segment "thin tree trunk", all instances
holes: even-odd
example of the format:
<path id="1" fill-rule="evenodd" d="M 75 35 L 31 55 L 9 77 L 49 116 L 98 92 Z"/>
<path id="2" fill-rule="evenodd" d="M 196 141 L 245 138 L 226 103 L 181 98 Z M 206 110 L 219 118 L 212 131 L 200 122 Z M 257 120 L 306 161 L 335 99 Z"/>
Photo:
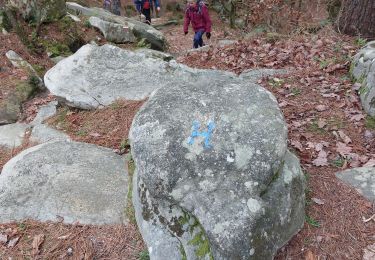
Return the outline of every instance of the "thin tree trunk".
<path id="1" fill-rule="evenodd" d="M 368 39 L 375 39 L 375 0 L 344 0 L 342 6 L 341 14 L 338 19 L 338 27 L 341 32 L 349 35 L 358 36 Z"/>

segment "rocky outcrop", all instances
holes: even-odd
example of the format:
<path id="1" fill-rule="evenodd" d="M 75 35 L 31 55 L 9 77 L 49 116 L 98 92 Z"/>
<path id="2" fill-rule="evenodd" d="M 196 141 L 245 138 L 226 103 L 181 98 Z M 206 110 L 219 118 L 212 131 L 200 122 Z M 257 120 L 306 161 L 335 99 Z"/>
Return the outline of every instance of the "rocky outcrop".
<path id="1" fill-rule="evenodd" d="M 194 75 L 199 71 L 179 64 L 174 61 L 166 62 L 160 59 L 148 58 L 149 54 L 131 52 L 111 45 L 98 46 L 89 44 L 84 46 L 73 55 L 61 61 L 46 73 L 44 78 L 47 89 L 61 101 L 71 106 L 86 109 L 93 109 L 102 106 L 106 106 L 118 99 L 137 100 L 141 100 L 147 98 L 152 92 L 170 82 L 181 86 L 187 82 L 195 81 Z"/>
<path id="2" fill-rule="evenodd" d="M 107 40 L 116 43 L 123 43 L 136 42 L 136 38 L 129 28 L 117 23 L 108 22 L 101 19 L 93 16 L 89 18 L 89 20 L 90 24 L 94 27 L 98 28 L 102 33 Z"/>
<path id="3" fill-rule="evenodd" d="M 375 167 L 361 167 L 359 168 L 355 168 L 336 173 L 336 177 L 337 177 L 346 183 L 355 188 L 358 192 L 371 201 L 375 201 Z"/>
<path id="4" fill-rule="evenodd" d="M 151 44 L 151 48 L 158 50 L 164 50 L 166 47 L 166 39 L 162 33 L 151 26 L 136 20 L 130 18 L 118 16 L 111 13 L 103 9 L 99 8 L 89 8 L 81 6 L 78 4 L 70 2 L 66 3 L 68 9 L 75 11 L 76 13 L 91 17 L 92 16 L 99 18 L 104 21 L 115 24 L 118 24 L 123 27 L 128 28 L 131 33 L 136 37 L 138 41 L 145 39 Z"/>
<path id="5" fill-rule="evenodd" d="M 8 4 L 14 8 L 16 8 L 23 17 L 24 19 L 28 20 L 33 19 L 33 20 L 42 22 L 47 21 L 52 21 L 60 18 L 66 14 L 65 0 L 8 0 Z"/>
<path id="6" fill-rule="evenodd" d="M 45 221 L 53 221 L 62 220 L 66 223 L 78 222 L 82 224 L 105 224 L 122 223 L 126 221 L 125 213 L 128 178 L 124 163 L 124 158 L 116 154 L 112 150 L 94 145 L 74 142 L 49 142 L 28 149 L 22 152 L 5 164 L 0 176 L 0 223 L 30 219 Z"/>
<path id="7" fill-rule="evenodd" d="M 133 157 L 136 165 L 133 187 L 133 201 L 138 225 L 149 249 L 151 259 L 265 259 L 272 259 L 278 248 L 285 244 L 304 224 L 304 178 L 297 158 L 287 150 L 287 128 L 276 100 L 268 91 L 253 83 L 246 83 L 243 79 L 232 74 L 218 71 L 195 71 L 188 82 L 181 80 L 179 85 L 172 82 L 167 83 L 153 94 L 134 119 L 130 134 Z"/>
<path id="8" fill-rule="evenodd" d="M 6 53 L 6 56 L 11 63 L 14 67 L 19 68 L 23 70 L 25 75 L 28 75 L 28 79 L 26 80 L 17 79 L 12 81 L 9 85 L 14 87 L 9 88 L 9 89 L 0 101 L 0 125 L 7 124 L 15 123 L 18 119 L 21 112 L 21 107 L 22 103 L 29 99 L 37 90 L 45 89 L 44 84 L 42 80 L 37 73 L 29 63 L 21 58 L 18 54 L 11 50 Z"/>
<path id="9" fill-rule="evenodd" d="M 26 130 L 30 127 L 26 124 L 20 123 L 14 123 L 16 124 L 11 124 L 0 126 L 0 146 L 11 149 L 17 147 L 21 145 L 24 139 Z"/>
<path id="10" fill-rule="evenodd" d="M 362 84 L 361 88 L 359 90 L 360 97 L 362 105 L 366 113 L 375 118 L 375 40 L 366 44 L 354 57 L 351 68 L 351 73 L 354 79 Z"/>

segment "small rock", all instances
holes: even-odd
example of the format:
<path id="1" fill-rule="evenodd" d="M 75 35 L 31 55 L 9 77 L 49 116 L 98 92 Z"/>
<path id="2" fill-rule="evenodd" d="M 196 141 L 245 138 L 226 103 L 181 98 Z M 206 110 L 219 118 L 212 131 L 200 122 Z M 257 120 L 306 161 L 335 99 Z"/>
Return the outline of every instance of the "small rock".
<path id="1" fill-rule="evenodd" d="M 5 244 L 8 240 L 8 239 L 7 235 L 0 234 L 0 243 Z"/>
<path id="2" fill-rule="evenodd" d="M 67 254 L 68 256 L 72 256 L 73 254 L 73 250 L 70 246 L 67 250 Z"/>
<path id="3" fill-rule="evenodd" d="M 314 108 L 319 112 L 322 112 L 328 109 L 328 107 L 324 105 L 319 105 Z"/>
<path id="4" fill-rule="evenodd" d="M 316 204 L 320 205 L 324 205 L 324 201 L 320 199 L 316 198 L 312 198 L 312 202 L 313 200 Z"/>
<path id="5" fill-rule="evenodd" d="M 17 237 L 9 241 L 8 246 L 8 248 L 14 247 L 18 242 L 19 241 L 19 237 Z"/>

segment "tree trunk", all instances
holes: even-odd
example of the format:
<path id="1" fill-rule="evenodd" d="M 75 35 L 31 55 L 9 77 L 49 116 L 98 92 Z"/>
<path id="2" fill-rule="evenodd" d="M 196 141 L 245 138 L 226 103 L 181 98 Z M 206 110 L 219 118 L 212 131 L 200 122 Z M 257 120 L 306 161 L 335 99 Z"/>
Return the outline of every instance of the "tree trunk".
<path id="1" fill-rule="evenodd" d="M 368 39 L 375 39 L 375 0 L 343 0 L 342 8 L 341 13 L 338 19 L 338 27 L 341 32 L 349 35 L 358 36 Z"/>

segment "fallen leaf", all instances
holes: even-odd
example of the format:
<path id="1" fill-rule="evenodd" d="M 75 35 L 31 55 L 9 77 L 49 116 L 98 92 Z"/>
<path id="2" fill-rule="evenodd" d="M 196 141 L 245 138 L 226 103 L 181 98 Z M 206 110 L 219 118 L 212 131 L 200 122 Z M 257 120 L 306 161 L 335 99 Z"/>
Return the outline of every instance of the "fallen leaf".
<path id="1" fill-rule="evenodd" d="M 8 248 L 14 247 L 17 243 L 18 242 L 20 237 L 16 237 L 16 238 L 10 240 L 8 244 Z"/>
<path id="2" fill-rule="evenodd" d="M 316 258 L 313 253 L 309 250 L 305 255 L 305 260 L 316 260 Z"/>
<path id="3" fill-rule="evenodd" d="M 323 129 L 327 124 L 327 122 L 323 119 L 319 119 L 317 123 L 318 127 L 321 129 Z"/>
<path id="4" fill-rule="evenodd" d="M 327 154 L 327 153 L 322 149 L 319 153 L 317 158 L 312 161 L 313 165 L 318 166 L 326 166 L 328 165 Z"/>
<path id="5" fill-rule="evenodd" d="M 34 256 L 38 255 L 40 251 L 40 247 L 42 243 L 43 243 L 45 238 L 44 234 L 39 234 L 41 235 L 38 235 L 33 238 L 32 247 L 32 252 L 33 256 Z"/>
<path id="6" fill-rule="evenodd" d="M 100 137 L 101 135 L 100 134 L 95 132 L 96 133 L 90 133 L 89 135 L 93 137 Z"/>
<path id="7" fill-rule="evenodd" d="M 371 245 L 369 245 L 363 250 L 364 254 L 363 255 L 362 260 L 371 260 L 375 259 L 375 243 Z"/>
<path id="8" fill-rule="evenodd" d="M 358 115 L 353 115 L 350 119 L 350 121 L 359 121 L 365 118 L 366 117 L 362 114 L 356 114 Z"/>
<path id="9" fill-rule="evenodd" d="M 328 107 L 324 105 L 318 105 L 314 108 L 319 112 L 322 112 L 328 109 Z"/>
<path id="10" fill-rule="evenodd" d="M 344 143 L 340 142 L 337 142 L 336 145 L 336 150 L 341 156 L 345 156 L 351 153 L 352 148 L 348 146 Z"/>
<path id="11" fill-rule="evenodd" d="M 298 141 L 292 140 L 291 143 L 291 145 L 299 150 L 299 151 L 303 151 L 304 150 L 302 144 Z"/>
<path id="12" fill-rule="evenodd" d="M 375 165 L 375 159 L 370 159 L 370 160 L 366 162 L 363 166 L 364 167 L 374 167 Z"/>
<path id="13" fill-rule="evenodd" d="M 312 202 L 313 200 L 316 204 L 320 205 L 324 205 L 324 201 L 323 201 L 320 199 L 316 198 L 312 198 Z"/>
<path id="14" fill-rule="evenodd" d="M 348 144 L 352 142 L 352 141 L 343 131 L 339 130 L 338 133 L 340 137 L 344 142 L 344 143 Z"/>

